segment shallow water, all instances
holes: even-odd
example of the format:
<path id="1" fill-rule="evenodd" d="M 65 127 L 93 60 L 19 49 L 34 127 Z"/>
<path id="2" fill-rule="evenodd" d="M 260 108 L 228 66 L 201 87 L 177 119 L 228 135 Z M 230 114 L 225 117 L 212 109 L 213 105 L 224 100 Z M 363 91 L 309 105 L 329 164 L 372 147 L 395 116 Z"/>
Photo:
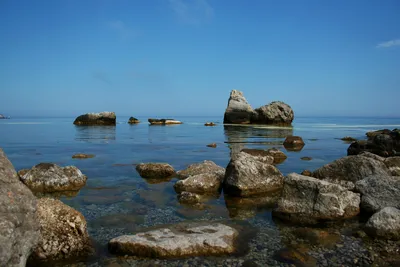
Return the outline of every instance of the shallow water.
<path id="1" fill-rule="evenodd" d="M 211 160 L 224 167 L 228 164 L 231 151 L 237 152 L 244 148 L 259 148 L 266 149 L 274 147 L 281 149 L 289 157 L 277 167 L 285 175 L 291 172 L 300 172 L 305 169 L 313 170 L 329 162 L 346 155 L 346 151 L 349 144 L 338 139 L 347 136 L 363 140 L 367 131 L 389 128 L 400 128 L 400 119 L 378 118 L 296 118 L 292 128 L 282 128 L 276 127 L 223 125 L 221 117 L 174 117 L 185 123 L 181 125 L 159 126 L 148 126 L 146 118 L 138 118 L 143 122 L 136 125 L 127 125 L 128 117 L 118 117 L 118 123 L 115 127 L 76 126 L 72 124 L 74 118 L 19 118 L 8 120 L 0 120 L 0 144 L 17 170 L 29 168 L 41 162 L 53 162 L 63 166 L 75 165 L 88 177 L 87 184 L 75 196 L 61 197 L 62 201 L 83 213 L 87 220 L 90 234 L 100 247 L 104 248 L 108 240 L 121 234 L 131 233 L 153 225 L 190 220 L 244 220 L 250 222 L 255 228 L 262 227 L 269 230 L 267 235 L 276 237 L 275 242 L 279 241 L 279 230 L 273 220 L 269 209 L 260 209 L 251 204 L 238 203 L 232 200 L 225 201 L 223 194 L 218 198 L 210 199 L 202 209 L 195 209 L 179 204 L 173 189 L 174 179 L 158 182 L 141 178 L 135 170 L 135 164 L 143 162 L 167 162 L 177 170 L 185 168 L 189 164 L 206 160 Z M 300 135 L 306 144 L 299 152 L 286 151 L 282 144 L 287 135 Z M 72 159 L 71 156 L 77 153 L 95 154 L 95 158 L 85 159 Z M 218 123 L 216 127 L 204 127 L 206 120 Z M 105 250 L 99 256 L 112 258 Z M 217 148 L 206 147 L 210 143 L 217 143 Z M 302 157 L 312 157 L 310 161 L 301 160 Z"/>

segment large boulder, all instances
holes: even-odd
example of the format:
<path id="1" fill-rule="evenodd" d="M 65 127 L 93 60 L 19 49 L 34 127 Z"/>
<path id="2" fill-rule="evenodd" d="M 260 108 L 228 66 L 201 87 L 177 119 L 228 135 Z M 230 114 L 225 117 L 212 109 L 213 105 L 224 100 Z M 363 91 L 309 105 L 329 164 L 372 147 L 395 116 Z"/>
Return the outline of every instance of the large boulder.
<path id="1" fill-rule="evenodd" d="M 20 177 L 21 181 L 27 186 L 34 192 L 38 192 L 47 193 L 63 191 L 74 191 L 78 190 L 83 187 L 86 183 L 87 178 L 79 169 L 74 166 L 61 167 L 55 164 L 51 163 L 40 163 L 34 167 L 26 173 Z"/>
<path id="2" fill-rule="evenodd" d="M 263 124 L 275 125 L 282 126 L 290 126 L 294 118 L 294 113 L 291 107 L 287 104 L 283 102 L 279 101 L 274 101 L 269 104 L 256 109 L 252 119 L 252 123 Z"/>
<path id="3" fill-rule="evenodd" d="M 160 258 L 170 258 L 204 256 L 231 254 L 236 251 L 235 245 L 235 241 L 238 235 L 238 231 L 232 227 L 219 223 L 184 223 L 140 233 L 133 235 L 128 235 L 116 237 L 109 241 L 109 250 L 113 253 L 125 255 L 131 255 L 143 257 Z"/>
<path id="4" fill-rule="evenodd" d="M 87 226 L 86 221 L 83 215 L 74 209 L 64 204 L 60 201 L 56 199 L 46 198 L 42 198 L 38 200 L 37 212 L 39 220 L 38 223 L 40 227 L 40 237 L 39 242 L 29 259 L 29 262 L 36 265 L 41 262 L 59 260 L 63 260 L 86 256 L 92 253 L 93 251 L 87 230 Z"/>
<path id="5" fill-rule="evenodd" d="M 99 113 L 89 113 L 78 116 L 72 124 L 79 125 L 116 125 L 116 116 L 114 112 L 101 112 Z"/>
<path id="6" fill-rule="evenodd" d="M 177 193 L 180 193 L 185 191 L 193 193 L 214 195 L 219 194 L 222 187 L 222 183 L 224 178 L 225 171 L 218 171 L 216 172 L 211 172 L 190 176 L 184 180 L 180 180 L 175 183 L 174 188 Z"/>
<path id="7" fill-rule="evenodd" d="M 32 193 L 19 179 L 13 166 L 6 156 L 2 149 L 0 149 L 0 266 L 15 267 L 21 267 L 26 265 L 26 260 L 37 243 L 39 238 L 39 227 L 37 221 L 36 206 L 37 204 L 36 199 Z"/>
<path id="8" fill-rule="evenodd" d="M 242 91 L 236 90 L 232 90 L 230 94 L 230 97 L 228 101 L 228 105 L 225 111 L 224 118 L 224 123 L 239 124 L 247 124 L 251 123 L 251 120 L 254 114 L 254 112 L 252 108 L 243 95 Z"/>
<path id="9" fill-rule="evenodd" d="M 393 207 L 386 207 L 381 210 L 373 215 L 366 224 L 365 229 L 367 233 L 374 237 L 377 237 L 387 239 L 400 240 L 400 210 Z"/>
<path id="10" fill-rule="evenodd" d="M 272 212 L 275 216 L 289 221 L 307 224 L 314 224 L 322 221 L 343 219 L 353 217 L 359 214 L 360 195 L 352 192 L 336 184 L 331 183 L 314 178 L 293 173 L 284 178 L 284 185 L 281 199 L 278 202 L 277 208 Z"/>
<path id="11" fill-rule="evenodd" d="M 283 185 L 283 176 L 279 170 L 274 166 L 263 161 L 258 160 L 258 158 L 244 152 L 240 152 L 235 159 L 231 159 L 226 169 L 226 170 L 223 188 L 225 194 L 233 196 L 238 196 L 245 197 L 259 195 L 264 193 L 271 192 L 281 189 Z"/>
<path id="12" fill-rule="evenodd" d="M 400 209 L 400 177 L 396 176 L 372 175 L 356 183 L 355 190 L 361 194 L 361 208 L 367 212 L 374 213 L 385 207 L 394 207 Z"/>
<path id="13" fill-rule="evenodd" d="M 219 166 L 212 161 L 206 160 L 202 161 L 204 162 L 195 163 L 190 165 L 185 169 L 183 170 L 177 171 L 176 176 L 181 179 L 184 179 L 190 176 L 207 173 L 221 172 L 225 173 L 225 168 Z"/>
<path id="14" fill-rule="evenodd" d="M 361 155 L 354 156 L 347 156 L 339 159 L 327 164 L 320 168 L 314 171 L 312 175 L 313 177 L 321 179 L 344 186 L 348 189 L 353 190 L 356 182 L 365 178 L 371 175 L 381 175 L 385 176 L 389 175 L 389 171 L 385 164 L 381 161 L 376 159 L 369 156 Z"/>
<path id="15" fill-rule="evenodd" d="M 400 130 L 396 129 L 391 131 L 386 129 L 385 130 L 381 130 L 367 133 L 369 140 L 362 140 L 354 142 L 350 145 L 347 151 L 347 155 L 355 155 L 359 154 L 364 151 L 366 151 L 385 157 L 395 156 L 400 154 Z"/>
<path id="16" fill-rule="evenodd" d="M 174 168 L 170 165 L 166 163 L 141 163 L 136 166 L 136 169 L 140 176 L 144 178 L 156 179 L 157 178 L 166 178 L 170 177 L 175 174 L 175 172 Z"/>

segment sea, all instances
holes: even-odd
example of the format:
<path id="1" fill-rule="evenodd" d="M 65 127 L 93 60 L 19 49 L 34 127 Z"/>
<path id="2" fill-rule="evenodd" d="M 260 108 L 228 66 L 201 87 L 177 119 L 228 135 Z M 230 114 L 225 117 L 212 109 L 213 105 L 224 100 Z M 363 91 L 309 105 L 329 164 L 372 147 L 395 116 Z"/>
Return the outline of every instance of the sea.
<path id="1" fill-rule="evenodd" d="M 147 123 L 147 117 L 138 117 L 140 124 L 127 124 L 129 117 L 117 117 L 117 126 L 73 126 L 74 118 L 47 118 L 43 117 L 31 118 L 16 118 L 0 120 L 0 145 L 17 170 L 30 168 L 39 163 L 50 162 L 63 166 L 72 165 L 76 166 L 88 177 L 86 186 L 75 194 L 57 196 L 65 203 L 80 211 L 87 220 L 89 233 L 102 252 L 98 257 L 107 260 L 115 258 L 106 251 L 107 241 L 119 235 L 133 233 L 154 225 L 175 223 L 182 221 L 211 220 L 234 220 L 251 221 L 255 219 L 269 225 L 273 230 L 275 226 L 269 209 L 256 210 L 240 217 L 226 205 L 223 194 L 218 198 L 210 199 L 204 209 L 195 209 L 179 204 L 173 188 L 176 178 L 158 181 L 142 179 L 135 169 L 136 164 L 150 162 L 163 162 L 171 164 L 176 170 L 181 170 L 193 163 L 210 160 L 224 167 L 228 164 L 232 153 L 236 153 L 243 148 L 269 149 L 274 147 L 283 151 L 289 157 L 276 167 L 285 175 L 294 172 L 299 173 L 306 169 L 311 171 L 339 158 L 346 156 L 349 143 L 341 140 L 345 135 L 358 139 L 366 139 L 366 132 L 375 130 L 400 128 L 400 118 L 344 117 L 296 117 L 292 127 L 286 127 L 223 125 L 223 117 L 197 117 L 175 116 L 174 119 L 182 121 L 181 125 L 151 126 Z M 284 138 L 289 135 L 301 136 L 306 144 L 301 151 L 287 151 L 283 146 Z M 95 154 L 95 158 L 83 159 L 73 159 L 72 155 L 77 153 Z M 217 126 L 209 127 L 203 126 L 207 122 L 215 122 Z M 215 149 L 206 145 L 211 143 L 217 143 Z"/>

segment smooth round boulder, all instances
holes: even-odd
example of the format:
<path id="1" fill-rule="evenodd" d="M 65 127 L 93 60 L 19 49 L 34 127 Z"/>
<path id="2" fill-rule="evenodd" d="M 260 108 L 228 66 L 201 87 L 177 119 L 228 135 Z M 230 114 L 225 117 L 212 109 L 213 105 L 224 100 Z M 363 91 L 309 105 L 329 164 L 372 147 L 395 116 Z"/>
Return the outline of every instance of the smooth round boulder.
<path id="1" fill-rule="evenodd" d="M 303 140 L 300 136 L 287 136 L 283 143 L 283 147 L 284 146 L 286 150 L 291 151 L 299 151 L 303 148 L 305 144 Z"/>
<path id="2" fill-rule="evenodd" d="M 53 163 L 41 163 L 36 165 L 24 175 L 20 177 L 21 181 L 34 192 L 40 192 L 47 193 L 63 191 L 74 191 L 78 190 L 83 187 L 86 183 L 87 178 L 76 166 L 71 166 L 61 167 Z"/>
<path id="3" fill-rule="evenodd" d="M 400 240 L 400 210 L 393 207 L 386 207 L 381 210 L 373 215 L 368 221 L 365 226 L 366 232 L 373 237 L 377 237 L 385 239 Z"/>
<path id="4" fill-rule="evenodd" d="M 152 179 L 157 178 L 167 178 L 172 176 L 176 173 L 175 172 L 174 168 L 170 165 L 166 163 L 141 163 L 136 166 L 136 169 L 139 174 L 142 178 L 148 178 Z"/>
<path id="5" fill-rule="evenodd" d="M 252 119 L 252 123 L 263 124 L 283 126 L 290 126 L 294 118 L 294 113 L 292 108 L 287 104 L 283 102 L 279 101 L 274 101 L 269 104 L 256 109 Z"/>

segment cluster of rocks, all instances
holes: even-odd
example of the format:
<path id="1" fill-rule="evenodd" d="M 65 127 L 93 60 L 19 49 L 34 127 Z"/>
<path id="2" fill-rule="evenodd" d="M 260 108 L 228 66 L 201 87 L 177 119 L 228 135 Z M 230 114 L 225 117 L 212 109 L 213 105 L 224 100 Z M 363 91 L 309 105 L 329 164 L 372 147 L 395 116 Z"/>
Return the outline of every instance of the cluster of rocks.
<path id="1" fill-rule="evenodd" d="M 384 129 L 382 130 L 367 132 L 366 134 L 368 138 L 367 140 L 359 140 L 352 143 L 349 147 L 347 151 L 348 155 L 356 155 L 366 151 L 383 157 L 400 156 L 400 130 L 396 129 L 392 130 Z"/>
<path id="2" fill-rule="evenodd" d="M 0 227 L 0 266 L 25 266 L 27 261 L 32 265 L 38 265 L 44 262 L 49 262 L 57 260 L 65 260 L 78 257 L 85 257 L 93 253 L 92 245 L 88 235 L 85 218 L 79 212 L 57 200 L 49 198 L 36 198 L 31 190 L 57 190 L 64 189 L 67 183 L 71 181 L 71 186 L 74 190 L 87 178 L 74 168 L 63 168 L 50 164 L 40 164 L 25 172 L 22 177 L 18 175 L 13 166 L 4 153 L 0 148 L 0 219 L 2 227 Z M 69 175 L 73 176 L 72 180 L 67 181 Z M 40 178 L 40 171 L 44 176 Z"/>
<path id="3" fill-rule="evenodd" d="M 294 113 L 291 107 L 285 103 L 280 101 L 274 101 L 267 105 L 254 109 L 251 106 L 244 97 L 242 92 L 238 90 L 232 90 L 228 101 L 228 105 L 225 112 L 224 117 L 224 123 L 231 124 L 266 124 L 271 125 L 290 126 L 294 118 Z"/>

